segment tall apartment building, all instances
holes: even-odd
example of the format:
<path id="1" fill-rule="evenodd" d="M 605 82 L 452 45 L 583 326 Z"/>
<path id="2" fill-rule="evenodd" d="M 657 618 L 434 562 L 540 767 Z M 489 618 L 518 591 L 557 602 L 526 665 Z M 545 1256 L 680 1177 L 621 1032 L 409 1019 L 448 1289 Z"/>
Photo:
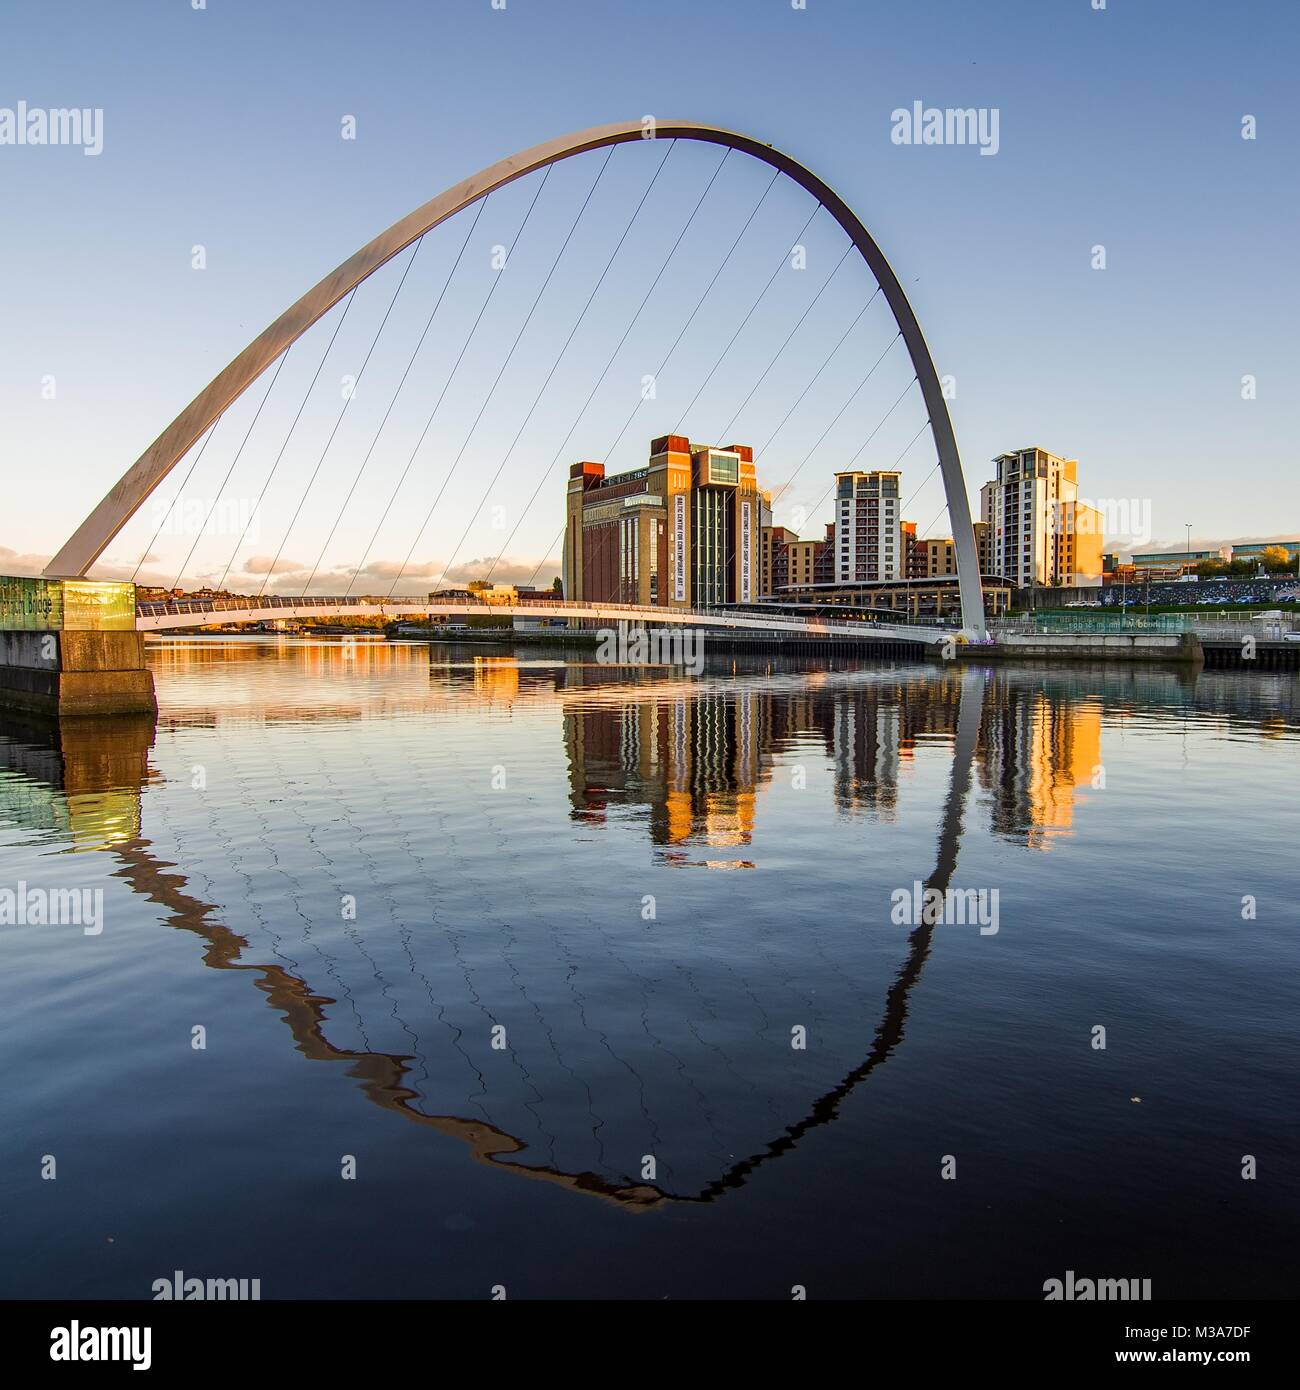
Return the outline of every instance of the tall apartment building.
<path id="1" fill-rule="evenodd" d="M 906 577 L 906 557 L 903 546 L 899 492 L 900 474 L 896 471 L 836 472 L 836 564 L 834 577 L 837 582 L 894 580 Z"/>
<path id="2" fill-rule="evenodd" d="M 1038 447 L 1028 447 L 996 457 L 997 476 L 981 488 L 981 517 L 989 529 L 989 553 L 992 571 L 1019 586 L 1093 586 L 1101 583 L 1102 513 L 1078 498 L 1077 461 L 1060 458 Z"/>
<path id="3" fill-rule="evenodd" d="M 669 608 L 755 600 L 759 595 L 762 500 L 756 485 L 752 448 L 734 443 L 723 448 L 691 443 L 685 436 L 668 435 L 652 440 L 647 466 L 607 477 L 602 463 L 583 462 L 571 465 L 567 491 L 563 573 L 566 597 L 589 601 L 628 602 Z"/>

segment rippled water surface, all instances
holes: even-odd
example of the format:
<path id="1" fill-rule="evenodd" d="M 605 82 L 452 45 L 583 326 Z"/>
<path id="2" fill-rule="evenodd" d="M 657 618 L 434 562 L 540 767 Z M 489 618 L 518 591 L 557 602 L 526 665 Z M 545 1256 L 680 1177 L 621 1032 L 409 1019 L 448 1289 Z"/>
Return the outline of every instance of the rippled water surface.
<path id="1" fill-rule="evenodd" d="M 4 1063 L 0 1293 L 148 1298 L 155 1278 L 259 1277 L 263 1296 L 607 1296 L 955 1295 L 1033 1297 L 1063 1272 L 1152 1279 L 1155 1297 L 1300 1293 L 1292 1250 L 1300 1202 L 1296 868 L 1297 678 L 1061 667 L 977 669 L 713 659 L 702 676 L 594 666 L 590 654 L 318 640 L 190 638 L 152 645 L 160 718 L 44 729 L 0 722 L 0 890 L 102 889 L 102 926 L 0 924 L 0 1026 Z M 925 886 L 983 914 L 974 922 L 912 920 Z"/>

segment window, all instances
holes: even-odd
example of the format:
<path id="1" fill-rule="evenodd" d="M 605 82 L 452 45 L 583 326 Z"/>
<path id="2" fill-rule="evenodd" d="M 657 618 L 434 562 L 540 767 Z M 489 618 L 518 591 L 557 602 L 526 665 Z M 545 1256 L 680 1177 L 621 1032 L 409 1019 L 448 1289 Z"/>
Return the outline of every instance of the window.
<path id="1" fill-rule="evenodd" d="M 736 456 L 709 452 L 708 459 L 708 479 L 710 483 L 728 484 L 733 485 L 738 483 L 739 475 L 739 460 Z"/>

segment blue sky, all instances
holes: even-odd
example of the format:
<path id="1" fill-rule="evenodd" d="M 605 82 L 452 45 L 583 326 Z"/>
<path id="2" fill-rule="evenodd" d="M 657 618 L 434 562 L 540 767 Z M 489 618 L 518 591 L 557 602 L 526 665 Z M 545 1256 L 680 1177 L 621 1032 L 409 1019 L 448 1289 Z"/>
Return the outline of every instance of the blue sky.
<path id="1" fill-rule="evenodd" d="M 872 229 L 914 304 L 940 372 L 955 380 L 952 412 L 973 500 L 996 452 L 1034 442 L 1078 461 L 1085 496 L 1148 506 L 1152 543 L 1274 536 L 1300 531 L 1300 493 L 1283 412 L 1297 375 L 1296 4 L 1178 0 L 917 0 L 903 5 L 851 0 L 670 0 L 646 6 L 581 0 L 443 0 L 433 4 L 148 0 L 118 5 L 9 1 L 0 51 L 0 107 L 102 107 L 104 151 L 0 145 L 0 466 L 0 570 L 28 570 L 50 555 L 172 417 L 251 339 L 306 289 L 392 221 L 471 172 L 554 134 L 647 114 L 715 122 L 778 145 L 828 179 Z M 615 149 L 562 258 L 554 259 L 605 156 L 558 165 L 514 244 L 539 179 L 522 181 L 490 199 L 421 354 L 410 354 L 469 225 L 462 217 L 426 238 L 310 491 L 303 492 L 411 253 L 362 286 L 311 395 L 305 393 L 337 320 L 326 318 L 294 348 L 241 452 L 269 373 L 221 421 L 181 500 L 215 508 L 209 535 L 148 505 L 107 550 L 103 573 L 248 581 L 280 556 L 272 586 L 330 591 L 365 557 L 367 590 L 406 565 L 400 585 L 417 589 L 503 553 L 496 577 L 550 577 L 567 463 L 586 457 L 634 467 L 652 435 L 674 429 L 714 442 L 843 251 L 843 237 L 823 212 L 806 231 L 807 271 L 782 270 L 702 391 L 719 354 L 814 209 L 784 180 L 768 192 L 732 258 L 723 255 L 769 183 L 765 166 L 731 156 L 620 355 L 609 355 L 720 157 L 711 147 L 679 145 L 587 313 L 581 308 L 664 151 L 648 143 Z M 738 418 L 728 437 L 758 446 L 761 482 L 784 489 L 777 520 L 819 535 L 835 467 L 892 465 L 925 421 L 911 379 L 897 344 L 820 444 L 816 442 L 895 333 L 878 299 L 824 370 L 816 369 L 875 286 L 851 257 Z M 913 104 L 997 109 L 1000 149 L 891 143 L 891 111 Z M 904 496 L 923 533 L 945 534 L 943 500 L 927 435 L 903 456 Z M 720 263 L 719 279 L 659 377 L 657 398 L 639 406 L 641 377 L 655 372 Z M 302 399 L 308 403 L 265 496 L 260 489 Z M 396 485 L 440 393 L 444 400 L 401 488 Z M 449 385 L 451 369 L 487 294 L 490 304 Z M 372 454 L 347 510 L 339 509 L 368 450 Z M 512 247 L 504 273 L 489 264 L 496 244 Z M 172 501 L 188 460 L 156 496 Z M 411 376 L 379 428 L 407 360 Z M 1243 115 L 1257 118 L 1258 139 L 1241 139 Z M 589 411 L 577 410 L 609 364 Z"/>

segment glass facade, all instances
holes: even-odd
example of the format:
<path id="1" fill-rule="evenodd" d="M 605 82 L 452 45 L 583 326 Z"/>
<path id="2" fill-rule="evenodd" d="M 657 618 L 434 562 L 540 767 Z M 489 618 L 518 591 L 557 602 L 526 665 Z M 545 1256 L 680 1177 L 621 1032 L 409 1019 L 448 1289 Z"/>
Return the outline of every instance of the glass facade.
<path id="1" fill-rule="evenodd" d="M 733 554 L 733 493 L 702 487 L 696 493 L 692 516 L 693 595 L 696 602 L 706 605 L 725 602 L 730 598 L 728 558 Z"/>
<path id="2" fill-rule="evenodd" d="M 620 519 L 619 602 L 638 602 L 639 558 L 639 517 L 633 516 Z"/>

